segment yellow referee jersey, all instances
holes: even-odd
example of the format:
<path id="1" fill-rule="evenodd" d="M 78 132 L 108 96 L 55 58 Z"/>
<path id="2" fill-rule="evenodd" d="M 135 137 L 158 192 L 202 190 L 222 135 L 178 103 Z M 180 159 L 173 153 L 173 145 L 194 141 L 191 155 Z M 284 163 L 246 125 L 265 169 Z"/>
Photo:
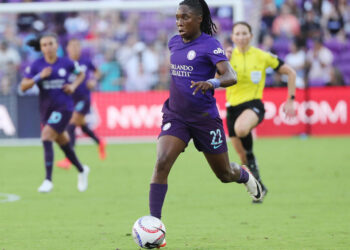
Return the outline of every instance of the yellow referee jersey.
<path id="1" fill-rule="evenodd" d="M 257 48 L 251 46 L 245 53 L 242 53 L 236 48 L 233 50 L 231 58 L 230 63 L 233 68 L 237 73 L 237 83 L 230 87 L 226 88 L 226 96 L 227 106 L 235 106 L 242 103 L 256 99 L 262 99 L 263 91 L 265 84 L 266 72 L 266 68 L 270 67 L 276 69 L 280 66 L 281 62 L 276 56 L 270 53 Z"/>

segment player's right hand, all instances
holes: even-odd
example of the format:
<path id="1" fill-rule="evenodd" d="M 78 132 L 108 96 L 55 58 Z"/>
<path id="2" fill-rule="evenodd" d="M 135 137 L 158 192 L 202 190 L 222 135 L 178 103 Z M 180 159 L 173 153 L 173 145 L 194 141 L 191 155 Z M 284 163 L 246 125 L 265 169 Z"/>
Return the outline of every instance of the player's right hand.
<path id="1" fill-rule="evenodd" d="M 191 81 L 191 85 L 190 88 L 195 88 L 194 92 L 193 93 L 194 96 L 200 89 L 203 95 L 206 91 L 210 89 L 213 89 L 213 85 L 209 82 L 205 81 L 199 81 L 197 82 Z"/>
<path id="2" fill-rule="evenodd" d="M 43 79 L 51 75 L 52 71 L 52 67 L 48 66 L 49 67 L 45 67 L 41 72 L 40 75 L 41 79 Z"/>

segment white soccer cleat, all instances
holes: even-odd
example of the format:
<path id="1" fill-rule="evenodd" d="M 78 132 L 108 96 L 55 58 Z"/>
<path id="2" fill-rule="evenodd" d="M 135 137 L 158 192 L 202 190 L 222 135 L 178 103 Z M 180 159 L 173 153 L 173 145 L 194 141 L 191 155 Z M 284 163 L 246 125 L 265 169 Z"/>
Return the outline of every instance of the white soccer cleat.
<path id="1" fill-rule="evenodd" d="M 90 170 L 88 166 L 84 165 L 83 166 L 83 172 L 78 174 L 78 190 L 81 192 L 87 191 L 86 190 L 88 186 L 88 177 Z"/>
<path id="2" fill-rule="evenodd" d="M 248 172 L 249 176 L 249 178 L 247 182 L 243 184 L 246 186 L 248 193 L 250 193 L 250 194 L 254 201 L 259 201 L 263 199 L 264 195 L 264 193 L 260 184 L 251 173 L 245 166 L 241 166 Z"/>
<path id="3" fill-rule="evenodd" d="M 45 193 L 46 193 L 50 192 L 53 188 L 53 184 L 50 180 L 46 179 L 45 179 L 38 189 L 38 192 Z"/>

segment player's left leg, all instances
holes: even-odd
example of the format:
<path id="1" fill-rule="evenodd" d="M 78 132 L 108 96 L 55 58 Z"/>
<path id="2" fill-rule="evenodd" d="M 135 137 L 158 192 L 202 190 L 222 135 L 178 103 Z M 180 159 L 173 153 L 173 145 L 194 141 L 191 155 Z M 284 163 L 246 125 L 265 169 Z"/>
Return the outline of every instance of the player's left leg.
<path id="1" fill-rule="evenodd" d="M 249 171 L 249 170 L 244 167 L 236 163 L 229 163 L 228 153 L 224 152 L 219 154 L 205 153 L 204 154 L 211 168 L 218 178 L 224 183 L 236 182 L 245 184 L 246 187 L 252 198 L 257 201 L 262 200 L 264 195 L 261 185 Z"/>
<path id="2" fill-rule="evenodd" d="M 218 178 L 224 183 L 236 182 L 239 183 L 244 183 L 248 191 L 254 200 L 261 200 L 263 197 L 261 186 L 251 173 L 236 163 L 230 163 L 227 151 L 227 147 L 225 133 L 223 127 L 222 120 L 218 117 L 214 119 L 208 119 L 207 121 L 192 125 L 191 129 L 191 133 L 195 146 L 198 150 L 203 152 L 211 168 Z"/>
<path id="3" fill-rule="evenodd" d="M 87 125 L 85 118 L 85 117 L 90 111 L 91 102 L 90 97 L 83 97 L 83 98 L 78 101 L 77 101 L 73 115 L 71 123 L 72 123 L 76 126 L 80 126 L 83 132 L 95 141 L 95 142 L 98 146 L 98 150 L 100 159 L 103 160 L 106 158 L 106 142 L 98 136 L 97 136 L 95 132 L 90 129 Z"/>
<path id="4" fill-rule="evenodd" d="M 90 171 L 89 167 L 81 164 L 74 150 L 71 146 L 69 142 L 69 136 L 66 130 L 60 134 L 58 136 L 56 140 L 57 144 L 58 143 L 65 155 L 69 160 L 77 169 L 79 173 L 78 176 L 78 190 L 82 192 L 86 190 L 88 186 L 88 175 Z"/>
<path id="5" fill-rule="evenodd" d="M 106 142 L 102 139 L 97 136 L 95 132 L 94 132 L 88 127 L 86 123 L 84 123 L 81 127 L 82 131 L 91 138 L 98 144 L 99 154 L 100 159 L 103 160 L 106 158 Z"/>

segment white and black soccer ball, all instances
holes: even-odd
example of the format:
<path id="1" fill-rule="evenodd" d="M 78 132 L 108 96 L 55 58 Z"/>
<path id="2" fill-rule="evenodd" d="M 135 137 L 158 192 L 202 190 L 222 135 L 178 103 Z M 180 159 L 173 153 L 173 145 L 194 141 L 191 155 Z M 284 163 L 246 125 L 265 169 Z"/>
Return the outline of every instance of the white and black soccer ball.
<path id="1" fill-rule="evenodd" d="M 160 245 L 161 245 L 163 241 L 165 238 L 166 230 L 164 225 L 161 220 L 155 217 L 151 216 L 144 216 L 140 218 L 134 223 L 132 230 L 132 235 L 135 242 L 141 247 L 147 249 L 151 249 L 156 248 Z"/>

